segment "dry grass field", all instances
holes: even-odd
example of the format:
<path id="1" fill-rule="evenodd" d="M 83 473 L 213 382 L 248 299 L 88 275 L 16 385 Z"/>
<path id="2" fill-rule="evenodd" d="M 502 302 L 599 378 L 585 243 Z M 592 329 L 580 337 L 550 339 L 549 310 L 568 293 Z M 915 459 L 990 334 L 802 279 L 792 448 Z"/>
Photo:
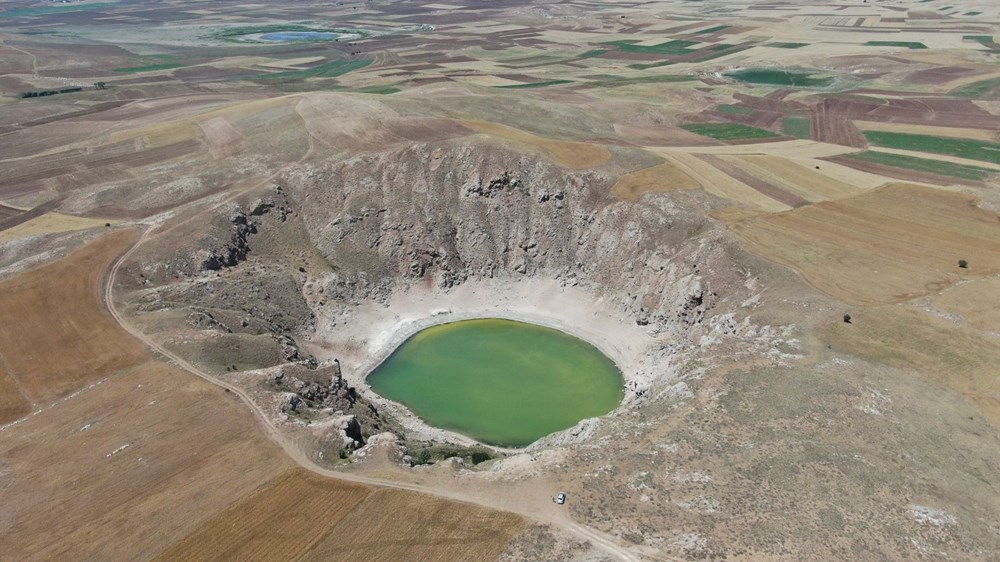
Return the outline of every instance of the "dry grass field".
<path id="1" fill-rule="evenodd" d="M 972 279 L 961 282 L 951 287 L 930 299 L 933 307 L 944 312 L 958 315 L 967 325 L 980 330 L 995 333 L 1000 332 L 1000 279 L 994 277 L 985 279 Z"/>
<path id="2" fill-rule="evenodd" d="M 958 280 L 958 261 L 964 259 L 976 265 L 974 269 L 961 271 L 963 275 L 988 276 L 1000 272 L 1000 226 L 995 213 L 975 207 L 973 198 L 962 194 L 907 184 L 893 184 L 851 198 L 807 206 L 794 211 L 751 218 L 730 225 L 751 252 L 796 269 L 813 286 L 848 303 L 861 304 L 878 304 L 898 302 L 937 292 Z"/>
<path id="3" fill-rule="evenodd" d="M 329 560 L 344 561 L 365 560 L 373 562 L 393 562 L 406 559 L 433 562 L 445 562 L 457 560 L 495 560 L 523 524 L 522 518 L 516 515 L 399 490 L 378 490 L 343 518 L 303 559 L 314 562 Z"/>
<path id="4" fill-rule="evenodd" d="M 75 396 L 0 432 L 0 558 L 14 560 L 135 560 L 153 557 L 242 496 L 253 491 L 290 466 L 291 460 L 262 434 L 248 410 L 230 394 L 213 385 L 161 363 L 149 362 L 114 374 L 95 372 L 93 376 L 107 379 Z"/>
<path id="5" fill-rule="evenodd" d="M 953 389 L 969 400 L 995 425 L 1000 425 L 1000 380 L 996 375 L 1000 359 L 1000 350 L 992 337 L 907 305 L 891 305 L 860 310 L 853 315 L 851 324 L 836 321 L 829 324 L 822 331 L 823 338 L 836 350 L 846 350 L 880 364 L 886 364 L 919 374 Z M 990 294 L 970 299 L 970 306 L 990 308 Z"/>
<path id="6" fill-rule="evenodd" d="M 105 235 L 63 259 L 14 277 L 0 283 L 0 316 L 7 319 L 0 328 L 0 353 L 8 371 L 20 384 L 25 394 L 36 404 L 47 402 L 71 392 L 114 371 L 140 363 L 148 356 L 143 346 L 119 328 L 104 308 L 102 301 L 102 281 L 111 262 L 133 243 L 138 235 L 134 230 L 120 230 Z"/>
<path id="7" fill-rule="evenodd" d="M 21 238 L 88 229 L 102 227 L 109 222 L 114 224 L 118 221 L 108 221 L 98 218 L 80 217 L 58 213 L 48 213 L 5 230 L 0 231 L 0 243 Z"/>
<path id="8" fill-rule="evenodd" d="M 672 163 L 665 163 L 626 174 L 621 176 L 612 188 L 612 194 L 619 198 L 630 201 L 638 201 L 644 193 L 666 192 L 683 189 L 696 189 L 701 188 L 701 184 L 685 173 Z"/>
<path id="9" fill-rule="evenodd" d="M 460 120 L 461 125 L 478 132 L 542 150 L 549 157 L 559 164 L 570 169 L 583 169 L 596 167 L 608 161 L 611 156 L 607 149 L 593 144 L 570 141 L 564 141 L 545 138 L 511 127 L 497 123 L 475 120 Z"/>

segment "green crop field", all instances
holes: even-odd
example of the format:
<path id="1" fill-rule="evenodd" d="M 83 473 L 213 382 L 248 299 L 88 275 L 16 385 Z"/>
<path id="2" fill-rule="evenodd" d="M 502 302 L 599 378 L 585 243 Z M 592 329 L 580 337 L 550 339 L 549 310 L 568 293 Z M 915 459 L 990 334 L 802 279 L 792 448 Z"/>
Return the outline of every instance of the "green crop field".
<path id="1" fill-rule="evenodd" d="M 784 117 L 782 120 L 782 130 L 785 134 L 799 138 L 807 139 L 811 138 L 811 124 L 810 119 L 803 117 Z"/>
<path id="2" fill-rule="evenodd" d="M 973 139 L 964 139 L 940 137 L 916 134 L 874 131 L 866 131 L 864 134 L 870 144 L 890 148 L 901 149 L 940 154 L 1000 164 L 1000 143 L 995 143 Z"/>
<path id="3" fill-rule="evenodd" d="M 615 41 L 604 43 L 607 45 L 613 46 L 622 51 L 626 52 L 663 55 L 683 55 L 692 52 L 691 46 L 695 45 L 696 42 L 685 40 L 674 40 L 651 46 L 642 46 L 626 40 L 627 41 Z"/>
<path id="4" fill-rule="evenodd" d="M 573 83 L 573 80 L 552 80 L 550 81 L 518 84 L 495 86 L 496 88 L 505 89 L 514 89 L 537 88 Z"/>
<path id="5" fill-rule="evenodd" d="M 869 41 L 863 44 L 866 46 L 901 47 L 912 49 L 927 49 L 925 44 L 918 42 L 896 41 Z"/>
<path id="6" fill-rule="evenodd" d="M 768 68 L 748 68 L 724 74 L 727 76 L 745 82 L 755 84 L 782 86 L 817 87 L 825 87 L 831 85 L 835 79 L 830 77 L 814 78 L 812 73 L 791 71 L 782 69 Z"/>
<path id="7" fill-rule="evenodd" d="M 700 123 L 694 124 L 682 125 L 682 128 L 700 135 L 709 137 L 718 140 L 740 140 L 779 137 L 780 135 L 767 130 L 736 123 Z"/>
<path id="8" fill-rule="evenodd" d="M 961 86 L 950 91 L 949 94 L 953 96 L 963 97 L 980 98 L 996 97 L 1000 92 L 1000 78 L 993 78 L 972 83 Z"/>
<path id="9" fill-rule="evenodd" d="M 143 66 L 119 68 L 111 69 L 115 72 L 122 73 L 138 73 L 172 69 L 177 68 L 184 67 L 184 64 L 172 63 L 161 63 L 159 64 L 152 64 Z"/>
<path id="10" fill-rule="evenodd" d="M 593 49 L 583 53 L 576 58 L 581 59 L 585 59 L 598 57 L 608 52 L 608 50 L 604 49 Z"/>
<path id="11" fill-rule="evenodd" d="M 692 33 L 695 35 L 706 34 L 710 34 L 718 32 L 729 28 L 731 26 L 725 25 L 719 25 L 714 27 L 709 28 L 699 31 Z"/>
<path id="12" fill-rule="evenodd" d="M 638 63 L 627 65 L 631 68 L 639 70 L 645 70 L 650 68 L 654 68 L 666 66 L 676 64 L 672 61 L 660 61 L 662 62 L 650 63 Z"/>
<path id="13" fill-rule="evenodd" d="M 717 111 L 727 114 L 740 115 L 748 115 L 754 111 L 750 108 L 736 105 L 724 104 L 717 107 Z"/>
<path id="14" fill-rule="evenodd" d="M 308 69 L 277 72 L 258 75 L 255 79 L 264 81 L 287 80 L 299 80 L 311 78 L 330 78 L 339 76 L 367 66 L 373 62 L 372 59 L 359 59 L 355 60 L 343 60 L 327 62 Z"/>
<path id="15" fill-rule="evenodd" d="M 969 180 L 982 181 L 993 175 L 1000 174 L 1000 172 L 984 168 L 935 160 L 875 151 L 865 151 L 848 155 L 847 158 L 883 165 L 917 171 L 960 178 Z"/>
<path id="16" fill-rule="evenodd" d="M 779 42 L 775 43 L 770 43 L 763 46 L 769 47 L 791 49 L 795 49 L 803 47 L 808 45 L 807 43 L 785 42 Z"/>

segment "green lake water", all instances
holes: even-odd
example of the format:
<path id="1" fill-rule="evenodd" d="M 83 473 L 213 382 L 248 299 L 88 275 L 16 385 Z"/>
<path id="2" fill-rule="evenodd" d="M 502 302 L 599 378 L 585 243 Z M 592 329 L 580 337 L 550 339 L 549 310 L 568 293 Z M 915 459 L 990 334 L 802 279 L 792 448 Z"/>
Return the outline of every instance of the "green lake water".
<path id="1" fill-rule="evenodd" d="M 560 331 L 535 325 L 501 319 L 476 319 L 445 324 L 423 330 L 406 341 L 367 378 L 372 389 L 380 395 L 403 404 L 430 425 L 458 432 L 485 443 L 510 447 L 525 446 L 550 433 L 571 427 L 583 419 L 603 415 L 617 407 L 623 396 L 623 378 L 615 364 L 592 345 Z"/>

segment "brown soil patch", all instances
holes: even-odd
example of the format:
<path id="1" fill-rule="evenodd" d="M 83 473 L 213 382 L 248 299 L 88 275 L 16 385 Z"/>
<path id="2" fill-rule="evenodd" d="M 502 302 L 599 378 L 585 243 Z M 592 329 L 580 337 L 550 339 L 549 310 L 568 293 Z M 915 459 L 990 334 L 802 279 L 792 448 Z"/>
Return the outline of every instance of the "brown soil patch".
<path id="1" fill-rule="evenodd" d="M 211 384 L 161 363 L 150 362 L 113 376 L 105 382 L 0 432 L 0 552 L 17 553 L 17 560 L 138 560 L 152 557 L 239 498 L 257 488 L 291 465 L 284 453 L 261 433 L 252 416 L 236 398 Z"/>
<path id="2" fill-rule="evenodd" d="M 209 146 L 209 150 L 212 156 L 217 159 L 239 153 L 244 149 L 244 135 L 238 130 L 224 117 L 214 117 L 198 124 Z"/>
<path id="3" fill-rule="evenodd" d="M 697 189 L 701 187 L 700 183 L 671 163 L 664 163 L 621 176 L 612 188 L 612 194 L 617 197 L 629 201 L 638 201 L 644 193 L 654 193 L 688 189 Z"/>
<path id="4" fill-rule="evenodd" d="M 848 350 L 852 353 L 883 363 L 921 373 L 954 389 L 976 404 L 980 411 L 995 424 L 1000 426 L 1000 379 L 996 375 L 996 365 L 1000 364 L 1000 349 L 990 337 L 909 306 L 896 305 L 879 307 L 864 311 L 852 312 L 852 324 L 835 321 L 823 329 L 823 336 L 835 350 Z"/>
<path id="5" fill-rule="evenodd" d="M 957 260 L 965 259 L 978 264 L 974 275 L 987 276 L 1000 272 L 1000 225 L 996 214 L 976 207 L 974 198 L 962 194 L 907 184 L 892 184 L 851 198 L 816 204 L 793 211 L 740 221 L 730 225 L 751 252 L 795 269 L 816 288 L 850 303 L 863 304 L 893 303 L 940 291 L 957 280 Z"/>
<path id="6" fill-rule="evenodd" d="M 335 560 L 342 561 L 365 560 L 371 562 L 393 562 L 401 560 L 418 560 L 430 562 L 446 562 L 454 560 L 495 560 L 513 536 L 523 525 L 522 518 L 513 514 L 462 503 L 453 502 L 410 492 L 394 490 L 378 490 L 345 517 L 326 535 L 304 559 L 308 561 Z"/>
<path id="7" fill-rule="evenodd" d="M 607 149 L 596 145 L 579 142 L 555 140 L 537 136 L 519 129 L 496 123 L 476 120 L 459 120 L 461 124 L 472 130 L 541 149 L 558 164 L 569 169 L 580 169 L 596 167 L 608 161 L 611 156 Z"/>
<path id="8" fill-rule="evenodd" d="M 305 554 L 348 514 L 354 507 L 371 493 L 372 488 L 321 477 L 300 468 L 288 471 L 257 492 L 240 500 L 161 554 L 157 559 L 185 561 L 202 560 L 298 560 Z M 360 532 L 369 522 L 356 529 L 348 529 L 348 534 Z M 334 534 L 334 541 L 344 538 Z M 405 517 L 401 511 L 395 517 Z"/>
<path id="9" fill-rule="evenodd" d="M 137 234 L 134 230 L 122 230 L 106 235 L 64 258 L 0 283 L 0 317 L 13 320 L 0 324 L 0 353 L 10 373 L 20 382 L 30 399 L 39 402 L 50 400 L 73 391 L 112 372 L 142 362 L 147 356 L 146 350 L 115 323 L 102 302 L 102 282 L 105 272 L 113 260 L 135 241 Z"/>
<path id="10" fill-rule="evenodd" d="M 0 425 L 17 419 L 25 415 L 31 411 L 31 406 L 21 392 L 16 382 L 0 367 Z"/>

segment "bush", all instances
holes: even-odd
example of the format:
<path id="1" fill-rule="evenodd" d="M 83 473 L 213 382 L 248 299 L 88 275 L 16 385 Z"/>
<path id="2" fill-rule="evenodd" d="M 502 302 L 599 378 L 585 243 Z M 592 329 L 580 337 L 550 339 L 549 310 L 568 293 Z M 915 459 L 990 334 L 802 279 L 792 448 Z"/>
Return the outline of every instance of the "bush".
<path id="1" fill-rule="evenodd" d="M 964 269 L 967 268 L 968 268 L 968 261 L 963 259 L 961 260 L 959 260 L 958 263 L 959 267 Z"/>
<path id="2" fill-rule="evenodd" d="M 338 448 L 338 457 L 341 459 L 346 459 L 348 458 L 348 454 L 346 450 L 342 448 Z"/>
<path id="3" fill-rule="evenodd" d="M 851 315 L 849 314 L 844 314 L 843 319 L 844 323 L 851 323 L 852 319 Z"/>
<path id="4" fill-rule="evenodd" d="M 428 464 L 431 458 L 431 454 L 428 449 L 424 448 L 419 453 L 413 463 L 416 465 Z"/>
<path id="5" fill-rule="evenodd" d="M 476 465 L 491 459 L 492 457 L 489 453 L 482 451 L 476 451 L 471 454 L 470 458 L 473 464 Z"/>

